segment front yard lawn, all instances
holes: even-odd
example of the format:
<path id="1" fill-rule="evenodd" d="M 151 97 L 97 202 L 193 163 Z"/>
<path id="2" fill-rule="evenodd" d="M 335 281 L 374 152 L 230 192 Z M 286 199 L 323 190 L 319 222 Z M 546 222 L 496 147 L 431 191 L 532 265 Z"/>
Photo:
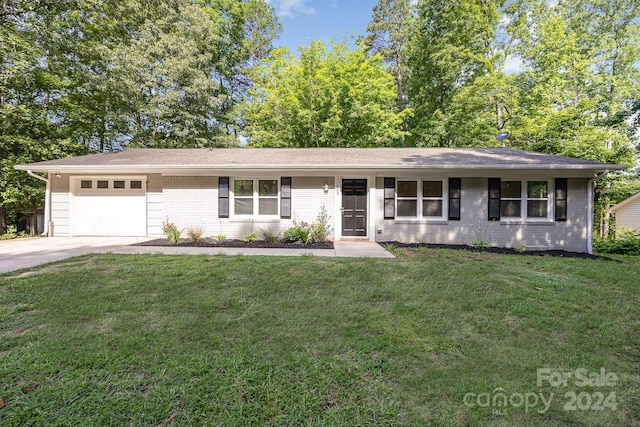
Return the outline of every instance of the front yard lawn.
<path id="1" fill-rule="evenodd" d="M 399 259 L 339 259 L 310 257 L 178 256 L 148 255 L 91 255 L 0 277 L 0 425 L 260 425 L 283 426 L 310 425 L 640 425 L 640 258 L 619 257 L 618 261 L 501 255 L 475 252 L 420 248 L 396 250 Z"/>

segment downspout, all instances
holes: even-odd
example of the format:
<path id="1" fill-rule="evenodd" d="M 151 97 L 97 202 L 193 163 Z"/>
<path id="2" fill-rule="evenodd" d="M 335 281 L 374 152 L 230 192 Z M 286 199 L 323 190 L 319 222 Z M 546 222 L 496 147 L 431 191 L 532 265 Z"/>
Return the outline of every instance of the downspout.
<path id="1" fill-rule="evenodd" d="M 609 173 L 609 169 L 605 169 L 605 171 L 598 175 L 593 178 L 589 179 L 588 184 L 588 193 L 587 202 L 588 206 L 587 229 L 587 253 L 592 255 L 593 251 L 593 227 L 594 205 L 593 195 L 594 189 L 594 182 L 599 179 L 603 177 Z"/>
<path id="2" fill-rule="evenodd" d="M 45 202 L 44 215 L 44 231 L 40 234 L 43 236 L 49 236 L 50 211 L 50 205 L 51 205 L 50 201 L 51 195 L 50 180 L 34 173 L 30 170 L 27 170 L 27 173 L 31 176 L 45 182 L 46 184 Z M 37 212 L 34 214 L 37 215 Z"/>

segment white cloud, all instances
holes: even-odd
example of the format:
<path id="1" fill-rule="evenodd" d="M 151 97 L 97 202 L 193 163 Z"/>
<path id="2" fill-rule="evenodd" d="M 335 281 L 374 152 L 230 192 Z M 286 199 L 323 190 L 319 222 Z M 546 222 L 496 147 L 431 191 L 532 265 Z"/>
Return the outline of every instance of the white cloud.
<path id="1" fill-rule="evenodd" d="M 279 17 L 280 16 L 289 17 L 293 17 L 294 13 L 299 13 L 313 15 L 316 13 L 316 10 L 312 7 L 306 4 L 310 0 L 266 0 L 267 3 L 274 6 Z"/>

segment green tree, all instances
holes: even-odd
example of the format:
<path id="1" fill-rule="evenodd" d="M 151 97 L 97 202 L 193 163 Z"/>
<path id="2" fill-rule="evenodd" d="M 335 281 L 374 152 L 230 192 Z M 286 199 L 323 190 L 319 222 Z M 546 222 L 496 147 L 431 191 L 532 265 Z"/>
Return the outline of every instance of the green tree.
<path id="1" fill-rule="evenodd" d="M 410 0 L 379 0 L 373 10 L 372 19 L 367 26 L 367 34 L 363 41 L 369 55 L 380 54 L 389 72 L 394 78 L 397 94 L 397 103 L 396 112 L 405 111 L 407 94 L 405 87 L 405 83 L 407 76 L 407 46 L 409 42 L 409 30 L 412 17 Z M 406 132 L 406 124 L 402 125 Z"/>
<path id="2" fill-rule="evenodd" d="M 410 73 L 407 91 L 410 105 L 416 110 L 413 119 L 410 123 L 411 141 L 414 145 L 433 146 L 454 146 L 459 144 L 455 132 L 455 128 L 451 122 L 452 106 L 455 96 L 463 88 L 494 69 L 492 50 L 496 28 L 500 16 L 499 9 L 504 1 L 473 0 L 462 2 L 442 2 L 434 0 L 419 0 L 416 5 L 416 17 L 412 25 L 407 61 Z"/>
<path id="3" fill-rule="evenodd" d="M 11 217 L 25 209 L 32 209 L 41 205 L 44 193 L 44 184 L 22 172 L 14 171 L 13 166 L 17 163 L 27 163 L 67 156 L 80 152 L 79 145 L 64 137 L 64 133 L 57 120 L 56 111 L 60 94 L 65 91 L 65 82 L 56 71 L 57 63 L 48 59 L 47 53 L 50 49 L 49 26 L 52 17 L 69 6 L 64 2 L 11 2 L 5 3 L 0 18 L 0 234 L 6 232 L 7 216 Z"/>
<path id="4" fill-rule="evenodd" d="M 377 55 L 367 58 L 362 47 L 349 51 L 345 44 L 334 44 L 329 52 L 321 42 L 312 42 L 309 47 L 299 49 L 299 59 L 284 49 L 276 49 L 269 58 L 257 70 L 255 77 L 256 87 L 250 91 L 251 99 L 245 106 L 246 131 L 252 146 L 321 147 L 356 146 L 380 146 L 397 144 L 404 135 L 400 128 L 403 119 L 411 111 L 395 112 L 396 95 L 393 80 L 381 64 L 382 58 Z"/>
<path id="5" fill-rule="evenodd" d="M 520 5 L 522 15 L 527 17 L 521 20 L 519 51 L 525 62 L 525 70 L 521 77 L 522 94 L 521 103 L 526 109 L 526 115 L 514 130 L 514 144 L 521 148 L 614 163 L 635 164 L 637 154 L 634 149 L 637 139 L 631 122 L 619 119 L 632 112 L 640 90 L 638 68 L 636 64 L 640 47 L 638 15 L 640 5 L 633 1 L 565 0 L 552 5 L 540 0 L 532 3 L 524 2 Z M 609 214 L 607 208 L 615 191 L 612 187 L 617 181 L 613 176 L 599 184 L 596 209 L 600 214 L 594 222 L 602 237 L 606 237 L 609 229 Z"/>

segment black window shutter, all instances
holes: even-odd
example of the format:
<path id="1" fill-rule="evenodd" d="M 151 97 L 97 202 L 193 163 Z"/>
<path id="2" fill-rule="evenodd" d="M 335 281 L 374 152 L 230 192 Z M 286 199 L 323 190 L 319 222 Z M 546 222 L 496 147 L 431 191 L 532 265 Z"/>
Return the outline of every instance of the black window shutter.
<path id="1" fill-rule="evenodd" d="M 218 190 L 218 218 L 229 218 L 229 177 L 219 177 Z"/>
<path id="2" fill-rule="evenodd" d="M 488 178 L 488 192 L 489 196 L 488 201 L 488 220 L 500 220 L 500 209 L 501 187 L 501 178 Z"/>
<path id="3" fill-rule="evenodd" d="M 461 178 L 449 178 L 449 182 L 448 189 L 449 193 L 448 214 L 448 220 L 460 220 L 461 212 Z"/>
<path id="4" fill-rule="evenodd" d="M 384 219 L 395 219 L 395 178 L 391 177 L 384 177 Z"/>
<path id="5" fill-rule="evenodd" d="M 567 199 L 568 183 L 567 178 L 556 178 L 555 183 L 555 221 L 567 221 Z"/>
<path id="6" fill-rule="evenodd" d="M 291 177 L 281 177 L 280 200 L 280 214 L 281 218 L 286 219 L 292 218 L 291 217 Z"/>

